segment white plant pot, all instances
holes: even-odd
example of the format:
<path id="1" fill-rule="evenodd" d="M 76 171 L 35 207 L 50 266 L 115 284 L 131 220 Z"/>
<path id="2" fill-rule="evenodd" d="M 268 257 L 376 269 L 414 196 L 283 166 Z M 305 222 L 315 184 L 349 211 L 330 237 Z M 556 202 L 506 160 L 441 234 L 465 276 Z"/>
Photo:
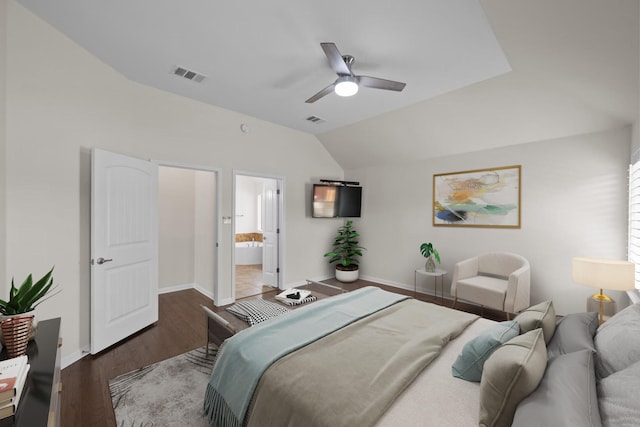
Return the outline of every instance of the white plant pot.
<path id="1" fill-rule="evenodd" d="M 338 281 L 347 283 L 349 282 L 353 282 L 357 280 L 358 280 L 359 275 L 359 271 L 358 269 L 349 271 L 345 270 L 340 270 L 336 268 L 335 272 L 336 278 Z"/>

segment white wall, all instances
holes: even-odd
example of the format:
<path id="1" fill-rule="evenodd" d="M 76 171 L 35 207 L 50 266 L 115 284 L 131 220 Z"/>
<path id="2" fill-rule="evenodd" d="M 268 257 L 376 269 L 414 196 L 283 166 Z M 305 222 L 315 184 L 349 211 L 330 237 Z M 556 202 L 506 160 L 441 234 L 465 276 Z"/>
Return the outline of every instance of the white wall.
<path id="1" fill-rule="evenodd" d="M 4 171 L 6 166 L 6 114 L 5 101 L 6 97 L 5 93 L 6 81 L 6 21 L 7 15 L 6 10 L 7 6 L 7 2 L 0 2 L 0 170 Z M 4 173 L 0 173 L 0 278 L 6 277 L 6 185 L 5 181 L 6 177 Z M 7 298 L 2 294 L 1 299 Z"/>
<path id="2" fill-rule="evenodd" d="M 169 167 L 159 167 L 159 184 L 158 199 L 159 213 L 158 217 L 159 231 L 159 288 L 165 288 L 193 284 L 195 279 L 194 273 L 195 245 L 195 209 L 196 205 L 195 188 L 195 174 L 194 170 Z"/>
<path id="3" fill-rule="evenodd" d="M 586 256 L 626 259 L 627 215 L 627 171 L 632 130 L 628 127 L 621 130 L 532 143 L 392 166 L 374 167 L 346 171 L 346 179 L 360 181 L 363 186 L 363 217 L 354 223 L 362 236 L 361 243 L 368 249 L 361 262 L 362 276 L 413 289 L 413 270 L 424 266 L 424 259 L 418 250 L 421 242 L 433 242 L 442 259 L 442 268 L 446 269 L 445 290 L 449 290 L 453 265 L 458 261 L 482 252 L 493 251 L 513 251 L 529 259 L 532 270 L 531 298 L 533 303 L 552 298 L 557 311 L 562 314 L 584 311 L 587 297 L 595 291 L 571 282 L 571 257 Z M 432 178 L 434 174 L 512 165 L 522 165 L 521 197 L 522 197 L 521 229 L 432 227 Z M 433 282 L 422 280 L 423 290 L 433 290 Z M 623 295 L 615 294 L 618 299 L 625 303 Z"/>
<path id="4" fill-rule="evenodd" d="M 640 159 L 640 116 L 634 121 L 633 128 L 633 132 L 631 152 L 631 160 L 633 164 Z M 639 87 L 638 97 L 640 100 L 640 89 Z M 640 72 L 637 79 L 640 81 Z M 638 35 L 640 39 L 640 34 L 638 34 Z"/>
<path id="5" fill-rule="evenodd" d="M 63 292 L 37 308 L 40 319 L 62 316 L 63 364 L 77 357 L 89 345 L 90 240 L 90 149 L 96 147 L 136 157 L 219 168 L 221 187 L 221 216 L 231 216 L 232 169 L 285 177 L 286 250 L 283 262 L 286 285 L 302 281 L 307 277 L 324 276 L 331 270 L 322 257 L 325 246 L 315 246 L 299 236 L 308 236 L 312 239 L 334 233 L 333 224 L 313 220 L 305 215 L 308 202 L 307 185 L 317 177 L 342 176 L 343 171 L 313 136 L 170 94 L 129 81 L 18 4 L 11 0 L 7 2 L 6 103 L 6 222 L 7 272 L 3 283 L 12 275 L 23 277 L 29 273 L 42 274 L 55 264 L 54 280 L 62 285 Z M 220 298 L 231 298 L 231 257 L 233 241 L 230 225 L 224 225 L 220 232 L 220 281 L 224 285 Z M 250 124 L 252 132 L 245 134 L 239 130 L 240 123 Z"/>
<path id="6" fill-rule="evenodd" d="M 208 295 L 212 296 L 214 291 L 215 277 L 217 271 L 215 242 L 217 238 L 217 219 L 216 215 L 217 209 L 216 180 L 216 176 L 214 172 L 206 171 L 195 171 L 195 219 L 194 223 L 195 231 L 194 273 L 195 285 L 202 291 Z"/>
<path id="7" fill-rule="evenodd" d="M 196 287 L 209 296 L 213 296 L 216 270 L 215 248 L 217 219 L 216 214 L 216 203 L 215 172 L 172 167 L 160 166 L 159 171 L 159 287 L 165 292 L 183 288 Z"/>
<path id="8" fill-rule="evenodd" d="M 236 234 L 243 233 L 251 233 L 258 232 L 257 225 L 257 196 L 262 193 L 262 181 L 258 178 L 240 175 L 236 175 Z"/>

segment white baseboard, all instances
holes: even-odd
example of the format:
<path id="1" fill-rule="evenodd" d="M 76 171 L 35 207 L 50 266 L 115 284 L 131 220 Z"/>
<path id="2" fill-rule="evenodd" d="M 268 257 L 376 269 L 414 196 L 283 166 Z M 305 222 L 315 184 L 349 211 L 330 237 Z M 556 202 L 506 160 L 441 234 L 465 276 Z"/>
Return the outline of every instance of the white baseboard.
<path id="1" fill-rule="evenodd" d="M 61 370 L 69 366 L 78 361 L 89 354 L 90 354 L 90 346 L 85 346 L 78 351 L 66 356 L 61 359 Z"/>
<path id="2" fill-rule="evenodd" d="M 213 292 L 209 290 L 207 290 L 196 284 L 195 283 L 194 288 L 195 290 L 199 292 L 213 301 Z"/>
<path id="3" fill-rule="evenodd" d="M 184 284 L 176 285 L 159 289 L 158 294 L 163 294 L 181 291 L 189 289 L 193 289 L 205 296 L 213 301 L 214 300 L 212 291 L 204 288 L 196 283 L 190 283 Z M 228 300 L 223 300 L 222 303 L 217 305 L 225 305 L 234 301 L 232 300 L 225 302 Z"/>
<path id="4" fill-rule="evenodd" d="M 415 290 L 413 284 L 408 284 L 386 280 L 377 277 L 362 275 L 361 274 L 360 279 L 377 283 L 389 286 L 411 291 Z M 418 286 L 417 292 L 423 294 L 433 296 L 437 296 L 434 292 L 433 288 L 429 289 L 424 289 L 420 286 Z M 319 276 L 307 279 L 310 280 L 320 282 L 326 280 L 335 278 L 333 275 L 329 275 L 325 276 Z M 307 284 L 306 280 L 288 284 L 283 290 L 288 288 L 301 286 Z"/>
<path id="5" fill-rule="evenodd" d="M 389 286 L 395 287 L 408 290 L 412 290 L 414 289 L 413 285 L 410 285 L 398 282 L 391 281 L 371 276 L 362 275 L 361 274 L 360 279 L 377 283 L 383 284 Z"/>
<path id="6" fill-rule="evenodd" d="M 278 289 L 280 290 L 284 290 L 301 286 L 308 284 L 307 280 L 313 281 L 320 282 L 325 280 L 334 278 L 335 277 L 331 275 L 327 275 L 325 276 L 320 276 L 312 277 L 307 279 L 294 282 L 288 284 L 283 288 Z"/>
<path id="7" fill-rule="evenodd" d="M 182 284 L 161 288 L 158 290 L 158 294 L 163 294 L 185 290 L 190 289 L 194 289 L 212 300 L 213 300 L 213 293 L 194 283 L 189 283 L 187 284 Z M 61 359 L 61 370 L 69 366 L 90 354 L 90 345 L 83 347 L 78 351 L 66 356 Z"/>
<path id="8" fill-rule="evenodd" d="M 412 291 L 414 290 L 413 284 L 406 284 L 398 282 L 391 281 L 379 278 L 370 276 L 361 276 L 360 279 L 382 284 L 389 286 Z M 422 287 L 418 286 L 417 293 L 438 297 L 433 288 L 426 289 L 422 289 Z M 448 293 L 443 296 L 448 298 Z"/>
<path id="9" fill-rule="evenodd" d="M 186 284 L 182 284 L 161 288 L 158 290 L 158 294 L 164 294 L 169 293 L 191 289 L 193 289 L 199 292 L 213 301 L 213 292 L 195 283 L 188 283 Z"/>
<path id="10" fill-rule="evenodd" d="M 170 293 L 190 289 L 194 289 L 213 300 L 213 293 L 210 291 L 194 283 L 187 283 L 166 287 L 159 289 L 158 294 Z M 414 285 L 402 283 L 371 276 L 361 275 L 361 279 L 389 286 L 412 291 L 414 290 Z M 333 275 L 325 275 L 323 276 L 316 276 L 307 279 L 289 283 L 277 289 L 280 290 L 284 290 L 305 285 L 308 280 L 320 282 L 326 280 L 335 278 Z M 436 296 L 433 288 L 425 289 L 419 286 L 416 292 L 427 295 Z M 219 304 L 214 304 L 217 306 L 222 306 L 232 304 L 236 300 L 233 298 L 228 298 L 226 299 L 222 299 Z"/>
<path id="11" fill-rule="evenodd" d="M 181 284 L 164 287 L 158 289 L 158 294 L 162 294 L 174 292 L 179 291 L 196 288 L 196 284 L 194 283 L 187 283 L 185 284 Z"/>

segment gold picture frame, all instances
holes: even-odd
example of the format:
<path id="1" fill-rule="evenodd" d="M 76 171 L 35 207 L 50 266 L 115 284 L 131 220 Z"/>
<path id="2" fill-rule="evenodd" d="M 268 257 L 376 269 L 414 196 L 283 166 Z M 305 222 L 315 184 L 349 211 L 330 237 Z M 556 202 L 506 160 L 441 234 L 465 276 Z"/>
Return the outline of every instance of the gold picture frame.
<path id="1" fill-rule="evenodd" d="M 463 171 L 433 175 L 433 210 L 432 214 L 433 226 L 468 227 L 499 228 L 521 228 L 521 165 L 509 166 Z"/>

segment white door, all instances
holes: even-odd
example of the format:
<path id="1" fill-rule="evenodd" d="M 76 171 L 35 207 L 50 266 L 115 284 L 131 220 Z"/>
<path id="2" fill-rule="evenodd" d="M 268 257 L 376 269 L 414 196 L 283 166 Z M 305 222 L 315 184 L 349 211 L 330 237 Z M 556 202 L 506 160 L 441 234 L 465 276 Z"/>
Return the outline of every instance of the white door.
<path id="1" fill-rule="evenodd" d="M 92 158 L 91 281 L 91 353 L 95 354 L 158 320 L 158 256 L 157 233 L 157 195 L 158 177 L 157 166 L 151 162 L 95 149 Z"/>
<path id="2" fill-rule="evenodd" d="M 279 199 L 278 181 L 270 179 L 265 181 L 263 189 L 263 207 L 262 212 L 263 218 L 262 222 L 263 226 L 263 262 L 262 266 L 263 270 L 263 282 L 268 286 L 278 287 L 279 260 L 278 257 L 279 235 L 279 217 L 278 213 Z"/>

